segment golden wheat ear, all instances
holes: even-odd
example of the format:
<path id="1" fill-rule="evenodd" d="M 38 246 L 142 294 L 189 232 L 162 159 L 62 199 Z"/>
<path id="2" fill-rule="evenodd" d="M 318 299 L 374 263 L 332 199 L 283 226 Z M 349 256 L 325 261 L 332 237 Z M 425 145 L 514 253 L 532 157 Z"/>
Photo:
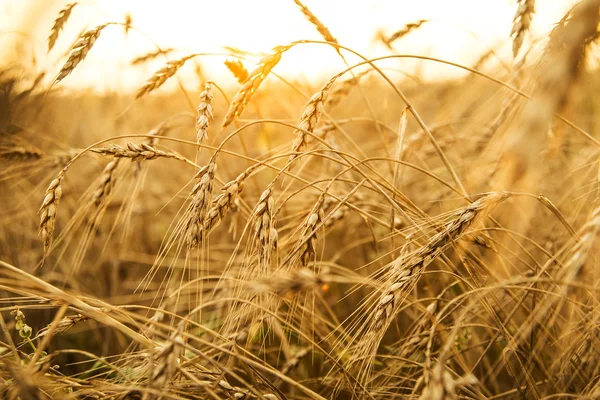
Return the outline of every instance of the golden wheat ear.
<path id="1" fill-rule="evenodd" d="M 48 38 L 48 52 L 50 52 L 54 46 L 59 36 L 59 35 L 70 16 L 73 9 L 78 3 L 74 2 L 66 5 L 63 9 L 61 9 L 56 19 L 55 19 L 53 27 L 51 28 L 51 32 Z"/>
<path id="2" fill-rule="evenodd" d="M 100 35 L 103 29 L 110 25 L 107 23 L 86 31 L 81 34 L 77 42 L 73 46 L 68 58 L 55 79 L 53 84 L 57 84 L 70 74 L 80 62 L 84 60 L 87 55 Z"/>
<path id="3" fill-rule="evenodd" d="M 274 49 L 272 53 L 265 56 L 259 61 L 257 67 L 249 73 L 249 75 L 242 87 L 233 98 L 225 117 L 222 126 L 225 128 L 235 121 L 242 113 L 256 91 L 272 70 L 279 62 L 284 52 L 291 48 L 291 44 L 287 46 L 279 46 Z"/>
<path id="4" fill-rule="evenodd" d="M 518 0 L 518 6 L 513 20 L 513 24 L 511 32 L 511 36 L 513 37 L 513 57 L 516 58 L 522 46 L 526 33 L 529 31 L 533 15 L 535 11 L 535 0 Z"/>

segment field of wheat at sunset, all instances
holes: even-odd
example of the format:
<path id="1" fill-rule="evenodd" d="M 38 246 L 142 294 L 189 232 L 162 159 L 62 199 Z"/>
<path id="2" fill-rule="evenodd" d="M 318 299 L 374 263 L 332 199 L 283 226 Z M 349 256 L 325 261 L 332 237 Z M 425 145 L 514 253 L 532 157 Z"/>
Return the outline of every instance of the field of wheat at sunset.
<path id="1" fill-rule="evenodd" d="M 192 399 L 432 399 L 600 399 L 600 0 L 431 0 L 415 1 L 271 0 L 175 1 L 109 0 L 0 0 L 0 398 L 14 400 L 63 399 L 175 400 Z"/>

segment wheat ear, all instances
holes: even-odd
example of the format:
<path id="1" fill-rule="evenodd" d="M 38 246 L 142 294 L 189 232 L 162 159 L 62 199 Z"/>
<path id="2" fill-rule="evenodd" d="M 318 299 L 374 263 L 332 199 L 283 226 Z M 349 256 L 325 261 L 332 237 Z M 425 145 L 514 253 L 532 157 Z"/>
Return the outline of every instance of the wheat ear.
<path id="1" fill-rule="evenodd" d="M 188 209 L 187 216 L 187 220 L 185 224 L 185 235 L 188 246 L 188 249 L 197 248 L 202 241 L 204 233 L 204 222 L 207 211 L 211 204 L 212 198 L 212 192 L 216 169 L 216 163 L 212 160 L 206 167 L 200 170 L 197 176 L 197 182 L 192 191 L 193 197 Z"/>
<path id="2" fill-rule="evenodd" d="M 244 84 L 247 80 L 249 76 L 249 72 L 240 60 L 230 61 L 232 60 L 226 60 L 224 63 L 227 68 L 229 69 L 240 84 Z"/>
<path id="3" fill-rule="evenodd" d="M 112 159 L 106 166 L 103 171 L 101 175 L 100 181 L 98 186 L 92 195 L 92 200 L 96 206 L 99 206 L 104 198 L 105 198 L 110 194 L 115 183 L 115 171 L 118 166 L 120 159 Z"/>
<path id="4" fill-rule="evenodd" d="M 131 61 L 131 65 L 138 65 L 150 60 L 152 60 L 162 55 L 166 55 L 174 51 L 174 49 L 169 47 L 170 48 L 163 49 L 159 49 L 155 51 L 144 54 L 135 58 Z"/>
<path id="5" fill-rule="evenodd" d="M 478 381 L 475 376 L 470 374 L 456 379 L 454 377 L 448 370 L 441 360 L 438 360 L 433 369 L 431 376 L 423 390 L 419 400 L 452 400 L 457 399 L 456 392 L 457 387 L 477 384 Z"/>
<path id="6" fill-rule="evenodd" d="M 535 0 L 518 0 L 518 6 L 513 20 L 513 24 L 511 32 L 511 36 L 513 37 L 513 57 L 516 58 L 523 43 L 525 35 L 530 28 L 532 17 L 535 10 Z"/>
<path id="7" fill-rule="evenodd" d="M 224 128 L 231 124 L 236 119 L 239 117 L 258 88 L 271 71 L 279 62 L 283 53 L 289 49 L 291 45 L 286 46 L 279 46 L 275 48 L 272 53 L 265 56 L 259 61 L 257 67 L 251 72 L 241 88 L 233 98 L 229 108 L 224 118 L 223 125 Z"/>
<path id="8" fill-rule="evenodd" d="M 102 30 L 110 24 L 106 23 L 98 26 L 92 29 L 83 32 L 78 40 L 74 45 L 67 60 L 61 69 L 54 83 L 58 83 L 72 72 L 79 63 L 85 58 L 99 36 Z"/>
<path id="9" fill-rule="evenodd" d="M 153 364 L 151 379 L 149 382 L 149 386 L 154 389 L 161 390 L 171 382 L 177 371 L 177 367 L 180 355 L 184 345 L 183 338 L 178 328 L 170 337 L 163 346 L 157 348 L 155 353 L 153 356 Z"/>
<path id="10" fill-rule="evenodd" d="M 229 182 L 225 185 L 222 188 L 223 193 L 219 194 L 214 200 L 211 207 L 206 214 L 203 227 L 204 234 L 207 234 L 219 224 L 229 210 L 235 207 L 235 202 L 242 190 L 244 181 L 248 175 L 248 172 L 244 172 L 238 176 L 235 180 Z"/>
<path id="11" fill-rule="evenodd" d="M 148 94 L 157 89 L 165 83 L 167 79 L 171 77 L 184 65 L 186 61 L 193 57 L 195 55 L 190 55 L 179 59 L 167 62 L 167 65 L 163 67 L 158 70 L 140 87 L 136 93 L 135 100 L 143 96 Z"/>
<path id="12" fill-rule="evenodd" d="M 90 151 L 101 154 L 113 156 L 117 158 L 128 158 L 133 161 L 150 160 L 158 158 L 169 158 L 186 161 L 184 157 L 176 153 L 163 151 L 156 148 L 145 143 L 138 144 L 132 143 L 128 143 L 127 148 L 114 144 L 104 147 L 94 148 Z"/>
<path id="13" fill-rule="evenodd" d="M 44 257 L 47 255 L 53 240 L 53 233 L 55 229 L 56 214 L 60 200 L 62 196 L 62 189 L 61 184 L 65 173 L 65 169 L 63 169 L 56 178 L 52 181 L 47 189 L 41 206 L 38 212 L 40 216 L 39 233 L 43 241 L 44 249 Z"/>
<path id="14" fill-rule="evenodd" d="M 370 360 L 374 355 L 386 331 L 399 311 L 403 301 L 420 277 L 423 270 L 430 264 L 447 248 L 455 241 L 468 232 L 487 216 L 497 204 L 510 196 L 507 192 L 488 194 L 456 212 L 456 218 L 447 223 L 423 246 L 406 261 L 402 255 L 390 264 L 390 276 L 386 283 L 387 287 L 376 303 L 365 330 L 361 335 L 357 347 L 357 354 L 363 377 L 368 377 Z"/>
<path id="15" fill-rule="evenodd" d="M 274 201 L 272 189 L 270 185 L 261 195 L 258 203 L 254 211 L 254 241 L 258 243 L 260 259 L 267 263 L 270 259 L 271 254 L 273 249 L 277 248 L 278 242 L 278 235 L 276 230 L 274 227 Z"/>
<path id="16" fill-rule="evenodd" d="M 309 8 L 304 5 L 300 0 L 293 0 L 299 7 L 301 11 L 306 17 L 315 27 L 319 33 L 320 33 L 324 40 L 331 43 L 338 44 L 337 40 L 331 33 L 327 27 L 311 12 Z M 336 46 L 336 51 L 340 52 L 339 50 Z"/>
<path id="17" fill-rule="evenodd" d="M 63 9 L 61 9 L 57 17 L 54 22 L 51 32 L 48 38 L 48 52 L 50 52 L 54 46 L 57 40 L 60 33 L 70 16 L 73 8 L 77 5 L 77 2 L 67 4 Z"/>
<path id="18" fill-rule="evenodd" d="M 409 23 L 388 37 L 385 37 L 382 32 L 378 34 L 378 37 L 384 44 L 387 47 L 391 50 L 392 49 L 391 45 L 396 41 L 414 30 L 418 29 L 420 27 L 426 23 L 430 21 L 425 19 L 423 20 L 419 20 L 413 23 Z"/>
<path id="19" fill-rule="evenodd" d="M 202 144 L 204 140 L 208 138 L 208 133 L 207 133 L 210 121 L 213 119 L 213 108 L 211 103 L 213 99 L 212 88 L 212 81 L 206 82 L 204 91 L 200 95 L 201 100 L 199 105 L 197 109 L 198 115 L 196 123 L 197 138 L 196 136 L 197 143 Z"/>
<path id="20" fill-rule="evenodd" d="M 311 97 L 305 107 L 302 115 L 298 124 L 298 129 L 295 130 L 296 138 L 293 143 L 292 148 L 293 154 L 290 155 L 288 161 L 289 169 L 291 169 L 295 161 L 299 156 L 299 154 L 306 145 L 308 133 L 313 133 L 322 113 L 324 102 L 326 101 L 329 91 L 337 76 L 328 81 L 320 90 Z"/>

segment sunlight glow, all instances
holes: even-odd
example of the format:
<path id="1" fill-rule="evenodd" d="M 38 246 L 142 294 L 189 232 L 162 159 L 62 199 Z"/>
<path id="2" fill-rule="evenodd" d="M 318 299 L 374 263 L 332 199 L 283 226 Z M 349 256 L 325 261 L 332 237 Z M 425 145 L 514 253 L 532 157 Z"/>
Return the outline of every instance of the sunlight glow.
<path id="1" fill-rule="evenodd" d="M 237 0 L 209 1 L 174 0 L 169 2 L 153 2 L 141 0 L 86 0 L 76 7 L 50 56 L 51 64 L 42 66 L 52 71 L 58 71 L 69 47 L 81 30 L 109 21 L 124 21 L 126 13 L 130 13 L 135 27 L 163 47 L 173 47 L 178 50 L 169 59 L 195 52 L 224 52 L 223 46 L 230 46 L 254 53 L 263 53 L 275 46 L 301 39 L 321 40 L 319 34 L 300 12 L 292 0 L 266 0 L 244 1 Z M 407 23 L 422 19 L 432 20 L 396 43 L 393 48 L 399 53 L 431 56 L 469 65 L 490 47 L 500 46 L 498 52 L 510 61 L 510 24 L 516 5 L 513 0 L 461 0 L 457 1 L 425 0 L 410 3 L 396 0 L 351 1 L 343 0 L 306 0 L 305 4 L 318 16 L 340 42 L 368 57 L 390 54 L 388 50 L 374 39 L 378 30 L 390 34 Z M 93 87 L 97 89 L 136 89 L 155 70 L 165 64 L 162 58 L 143 66 L 131 68 L 128 63 L 135 57 L 154 50 L 154 46 L 148 38 L 136 32 L 125 36 L 122 27 L 112 26 L 103 33 L 86 59 L 63 84 L 72 87 Z M 25 59 L 32 46 L 39 55 L 46 52 L 46 39 L 54 18 L 66 1 L 0 0 L 0 14 L 4 21 L 0 41 L 4 59 L 15 53 Z M 290 51 L 276 68 L 277 73 L 302 81 L 319 81 L 344 68 L 344 64 L 330 47 L 321 45 L 303 45 Z M 530 38 L 545 34 L 574 2 L 564 0 L 547 0 L 538 4 Z M 385 63 L 386 67 L 412 72 L 418 69 L 425 78 L 432 79 L 458 75 L 462 72 L 442 65 L 404 60 Z M 197 58 L 206 76 L 227 83 L 234 82 L 223 64 L 224 56 Z M 180 71 L 181 77 L 193 77 L 193 63 Z M 18 31 L 30 33 L 34 40 L 7 32 Z M 20 52 L 11 51 L 11 43 L 20 47 Z"/>

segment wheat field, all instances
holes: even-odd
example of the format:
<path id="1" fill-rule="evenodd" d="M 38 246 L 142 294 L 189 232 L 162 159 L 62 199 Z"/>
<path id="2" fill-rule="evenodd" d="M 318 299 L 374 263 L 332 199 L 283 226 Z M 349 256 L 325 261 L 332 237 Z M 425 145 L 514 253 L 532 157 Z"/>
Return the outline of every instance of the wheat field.
<path id="1" fill-rule="evenodd" d="M 300 0 L 291 0 L 321 38 L 284 43 L 259 57 L 234 48 L 221 57 L 223 72 L 236 78 L 235 86 L 224 85 L 198 68 L 192 81 L 177 74 L 206 55 L 159 47 L 143 56 L 131 56 L 131 68 L 158 59 L 163 64 L 134 92 L 99 93 L 63 87 L 75 70 L 86 67 L 86 57 L 107 30 L 134 31 L 134 17 L 86 28 L 74 41 L 57 70 L 32 71 L 11 64 L 0 71 L 0 390 L 5 399 L 537 399 L 600 398 L 600 268 L 596 261 L 600 223 L 600 127 L 596 113 L 598 74 L 596 59 L 600 0 L 580 0 L 541 38 L 531 39 L 530 26 L 543 2 L 514 0 L 515 17 L 505 23 L 513 58 L 506 60 L 491 48 L 473 65 L 402 52 L 402 40 L 433 21 L 419 20 L 374 38 L 389 49 L 387 56 L 369 59 L 347 46 Z M 277 73 L 278 63 L 303 45 L 330 48 L 347 66 L 327 79 L 307 83 L 286 79 Z M 399 79 L 380 63 L 409 58 L 462 70 L 462 77 L 429 83 L 410 73 Z M 82 4 L 66 4 L 48 26 L 47 49 L 51 55 L 73 12 Z M 162 87 L 168 80 L 176 88 L 171 92 Z"/>

